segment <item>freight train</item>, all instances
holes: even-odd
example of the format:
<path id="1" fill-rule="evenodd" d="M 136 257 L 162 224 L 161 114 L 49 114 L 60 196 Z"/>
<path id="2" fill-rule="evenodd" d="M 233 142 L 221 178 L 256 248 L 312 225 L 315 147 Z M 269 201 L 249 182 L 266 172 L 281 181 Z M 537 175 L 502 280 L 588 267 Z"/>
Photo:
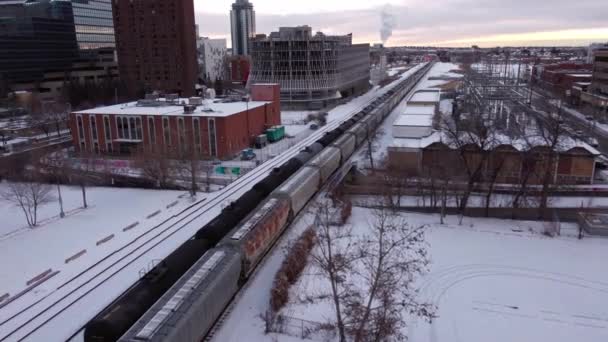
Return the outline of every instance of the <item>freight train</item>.
<path id="1" fill-rule="evenodd" d="M 354 152 L 391 112 L 433 65 L 427 63 L 407 79 L 401 82 L 337 128 L 329 132 L 271 173 L 246 193 L 227 207 L 216 217 L 198 231 L 192 240 L 187 241 L 100 313 L 85 326 L 84 339 L 92 342 L 119 341 L 199 341 L 206 335 L 240 287 L 248 278 L 258 263 L 293 219 L 336 170 L 351 157 Z"/>

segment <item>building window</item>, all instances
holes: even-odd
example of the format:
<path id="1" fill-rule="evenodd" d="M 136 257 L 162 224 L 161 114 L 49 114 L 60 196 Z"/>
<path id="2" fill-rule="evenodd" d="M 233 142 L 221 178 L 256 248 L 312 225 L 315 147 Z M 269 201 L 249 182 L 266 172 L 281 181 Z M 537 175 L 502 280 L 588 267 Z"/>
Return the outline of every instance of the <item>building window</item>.
<path id="1" fill-rule="evenodd" d="M 154 146 L 156 143 L 156 135 L 154 119 L 153 117 L 149 117 L 148 120 L 148 128 L 149 140 L 150 146 L 154 147 Z"/>
<path id="2" fill-rule="evenodd" d="M 186 136 L 184 119 L 179 117 L 178 122 L 178 126 L 179 144 L 180 152 L 182 152 L 186 151 Z"/>
<path id="3" fill-rule="evenodd" d="M 112 138 L 110 120 L 108 116 L 104 116 L 103 120 L 104 122 L 104 132 L 106 147 L 107 152 L 113 153 Z"/>
<path id="4" fill-rule="evenodd" d="M 194 145 L 194 149 L 197 155 L 201 155 L 201 140 L 200 123 L 198 118 L 194 118 L 196 119 L 193 119 L 193 125 Z"/>
<path id="5" fill-rule="evenodd" d="M 91 129 L 91 134 L 93 142 L 98 140 L 97 128 L 96 119 L 97 118 L 93 115 L 89 117 L 90 121 Z"/>
<path id="6" fill-rule="evenodd" d="M 132 139 L 143 140 L 143 136 L 142 121 L 141 117 L 136 117 L 136 126 L 135 124 L 136 137 Z"/>
<path id="7" fill-rule="evenodd" d="M 171 136 L 169 118 L 164 117 L 163 120 L 163 130 L 164 140 L 164 144 L 168 149 L 171 145 Z"/>
<path id="8" fill-rule="evenodd" d="M 136 119 L 132 117 L 130 118 L 129 118 L 130 136 L 129 136 L 131 140 L 136 140 L 137 138 L 136 123 Z"/>
<path id="9" fill-rule="evenodd" d="M 209 133 L 209 137 L 210 155 L 213 157 L 217 157 L 218 153 L 217 152 L 217 143 L 215 119 L 211 118 L 208 119 Z"/>
<path id="10" fill-rule="evenodd" d="M 79 138 L 81 149 L 82 150 L 84 150 L 86 146 L 84 128 L 82 116 L 77 116 L 77 122 Z"/>

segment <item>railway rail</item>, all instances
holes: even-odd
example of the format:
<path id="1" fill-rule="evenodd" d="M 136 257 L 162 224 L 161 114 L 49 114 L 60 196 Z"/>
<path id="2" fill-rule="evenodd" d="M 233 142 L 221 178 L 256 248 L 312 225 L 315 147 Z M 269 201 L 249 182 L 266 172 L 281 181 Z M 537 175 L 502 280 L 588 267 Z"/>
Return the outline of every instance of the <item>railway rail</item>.
<path id="1" fill-rule="evenodd" d="M 266 162 L 228 186 L 217 196 L 200 200 L 143 233 L 134 239 L 74 276 L 44 296 L 24 304 L 28 296 L 7 306 L 0 315 L 0 341 L 19 341 L 34 337 L 43 328 L 65 314 L 68 317 L 78 311 L 79 315 L 93 315 L 106 305 L 100 304 L 94 305 L 95 300 L 84 302 L 95 294 L 111 295 L 126 288 L 124 282 L 117 281 L 117 276 L 130 271 L 132 275 L 129 279 L 136 281 L 137 271 L 133 272 L 135 263 L 143 258 L 156 248 L 160 248 L 161 244 L 168 243 L 172 245 L 177 240 L 186 241 L 199 228 L 204 225 L 206 219 L 211 219 L 220 211 L 223 204 L 245 192 L 259 180 L 300 152 L 303 148 L 319 139 L 326 133 L 338 127 L 366 106 L 373 102 L 373 98 L 352 111 L 339 120 L 331 122 L 277 157 Z M 63 329 L 56 329 L 55 333 L 61 340 L 78 333 L 81 327 L 69 327 L 62 325 Z M 393 87 L 388 86 L 376 95 L 381 96 Z M 75 307 L 81 304 L 89 309 L 76 310 Z M 114 281 L 114 286 L 109 286 L 110 281 Z"/>

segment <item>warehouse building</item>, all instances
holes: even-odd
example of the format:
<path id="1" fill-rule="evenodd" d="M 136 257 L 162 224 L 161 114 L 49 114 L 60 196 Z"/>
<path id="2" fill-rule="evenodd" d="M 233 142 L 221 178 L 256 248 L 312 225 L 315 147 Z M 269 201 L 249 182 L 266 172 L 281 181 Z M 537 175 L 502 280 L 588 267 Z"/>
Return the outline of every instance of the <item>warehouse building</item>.
<path id="1" fill-rule="evenodd" d="M 298 27 L 281 27 L 278 32 L 272 32 L 269 36 L 263 35 L 258 35 L 251 41 L 251 55 L 253 64 L 250 79 L 250 83 L 279 83 L 281 87 L 281 100 L 283 105 L 292 108 L 319 109 L 333 103 L 342 98 L 363 92 L 369 88 L 370 76 L 370 65 L 369 44 L 352 44 L 352 35 L 336 36 L 326 35 L 320 32 L 313 35 L 310 26 L 300 26 Z"/>
<path id="2" fill-rule="evenodd" d="M 131 155 L 143 152 L 162 153 L 178 156 L 187 153 L 202 159 L 229 159 L 245 148 L 251 146 L 256 136 L 262 134 L 266 128 L 280 124 L 280 115 L 279 86 L 276 84 L 252 85 L 251 94 L 251 101 L 229 98 L 225 99 L 205 100 L 199 98 L 179 99 L 177 95 L 149 96 L 144 100 L 72 113 L 70 119 L 71 130 L 76 151 L 83 153 L 120 155 Z"/>
<path id="3" fill-rule="evenodd" d="M 458 172 L 466 170 L 461 157 L 461 151 L 455 147 L 448 144 L 448 140 L 442 132 L 435 131 L 431 135 L 422 137 L 395 138 L 388 149 L 389 167 L 407 172 L 411 176 L 429 176 L 438 172 L 449 172 L 453 176 L 458 177 Z M 548 148 L 540 144 L 529 149 L 525 143 L 508 140 L 511 142 L 495 146 L 491 149 L 490 156 L 482 167 L 483 172 L 482 179 L 489 179 L 492 170 L 499 170 L 496 179 L 496 183 L 518 184 L 525 176 L 528 184 L 541 184 L 547 161 Z M 566 138 L 560 146 L 554 163 L 551 167 L 551 183 L 564 185 L 593 184 L 596 162 L 596 158 L 602 153 L 585 143 Z M 467 160 L 476 160 L 480 151 L 473 146 L 466 146 L 465 153 Z"/>

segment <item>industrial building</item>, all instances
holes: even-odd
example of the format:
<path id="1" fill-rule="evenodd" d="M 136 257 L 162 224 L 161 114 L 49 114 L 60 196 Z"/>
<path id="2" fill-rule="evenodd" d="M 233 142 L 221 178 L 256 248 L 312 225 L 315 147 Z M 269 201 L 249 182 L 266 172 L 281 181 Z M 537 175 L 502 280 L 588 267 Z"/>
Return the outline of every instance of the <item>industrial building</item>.
<path id="1" fill-rule="evenodd" d="M 593 107 L 601 110 L 604 112 L 604 116 L 608 116 L 608 48 L 604 48 L 595 50 L 593 62 L 593 74 L 588 88 L 588 92 L 581 94 L 581 101 L 587 103 Z"/>
<path id="2" fill-rule="evenodd" d="M 131 96 L 142 95 L 146 92 L 157 91 L 168 93 L 177 93 L 184 97 L 194 96 L 198 71 L 193 0 L 132 0 L 130 1 L 113 1 L 113 11 L 119 67 L 121 78 L 126 84 Z"/>
<path id="3" fill-rule="evenodd" d="M 253 9 L 253 5 L 247 0 L 235 0 L 237 1 L 232 5 L 232 9 L 230 13 L 231 23 L 232 49 L 232 54 L 236 56 L 245 56 L 250 54 L 250 40 L 255 37 L 256 31 L 255 11 Z"/>
<path id="4" fill-rule="evenodd" d="M 574 63 L 559 63 L 555 64 L 550 64 L 546 65 L 542 64 L 538 65 L 533 68 L 533 82 L 540 86 L 561 96 L 567 96 L 571 91 L 575 83 L 586 82 L 590 82 L 592 78 L 592 65 L 588 64 Z"/>
<path id="5" fill-rule="evenodd" d="M 334 36 L 326 35 L 320 32 L 313 35 L 311 27 L 307 26 L 281 27 L 278 32 L 273 32 L 269 35 L 258 35 L 251 41 L 252 70 L 249 80 L 250 84 L 261 83 L 279 83 L 281 87 L 281 101 L 283 106 L 294 108 L 318 109 L 334 103 L 339 99 L 363 92 L 369 88 L 370 76 L 370 65 L 369 44 L 352 44 L 352 35 Z"/>
<path id="6" fill-rule="evenodd" d="M 226 98 L 227 99 L 205 100 L 199 98 L 181 99 L 177 95 L 149 96 L 145 100 L 71 113 L 70 126 L 76 151 L 83 153 L 125 155 L 131 155 L 143 152 L 162 153 L 171 156 L 179 156 L 187 153 L 201 159 L 225 159 L 233 157 L 243 149 L 251 146 L 256 136 L 262 134 L 266 128 L 280 124 L 279 86 L 275 84 L 254 85 L 251 90 L 251 100 Z"/>

